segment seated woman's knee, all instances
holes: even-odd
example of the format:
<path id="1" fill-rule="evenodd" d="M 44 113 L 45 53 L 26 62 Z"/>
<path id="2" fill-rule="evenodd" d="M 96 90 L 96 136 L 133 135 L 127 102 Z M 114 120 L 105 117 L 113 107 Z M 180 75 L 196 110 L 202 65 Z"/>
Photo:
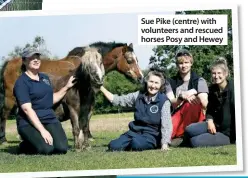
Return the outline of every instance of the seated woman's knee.
<path id="1" fill-rule="evenodd" d="M 143 142 L 138 139 L 134 138 L 133 137 L 131 144 L 131 146 L 132 150 L 137 151 L 141 151 L 145 149 L 147 149 L 147 145 Z"/>
<path id="2" fill-rule="evenodd" d="M 197 126 L 195 125 L 199 123 L 193 123 L 191 124 L 185 128 L 185 133 L 190 136 L 192 135 L 194 131 L 194 127 Z"/>
<path id="3" fill-rule="evenodd" d="M 123 149 L 122 145 L 119 144 L 115 141 L 117 140 L 113 140 L 109 143 L 108 147 L 110 151 L 122 151 L 124 148 Z"/>

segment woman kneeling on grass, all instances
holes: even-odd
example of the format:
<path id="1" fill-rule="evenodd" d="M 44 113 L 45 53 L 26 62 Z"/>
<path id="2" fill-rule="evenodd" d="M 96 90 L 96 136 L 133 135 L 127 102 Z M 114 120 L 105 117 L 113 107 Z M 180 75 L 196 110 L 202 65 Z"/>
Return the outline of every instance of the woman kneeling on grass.
<path id="1" fill-rule="evenodd" d="M 100 89 L 106 97 L 113 105 L 117 105 L 125 107 L 134 107 L 134 121 L 129 123 L 129 131 L 123 134 L 117 139 L 111 141 L 108 146 L 110 151 L 130 151 L 128 150 L 139 151 L 153 149 L 157 149 L 160 145 L 162 150 L 168 150 L 168 143 L 170 143 L 171 136 L 172 132 L 172 125 L 170 111 L 170 102 L 166 96 L 163 92 L 165 83 L 165 80 L 162 73 L 155 71 L 150 71 L 145 79 L 144 86 L 143 90 L 142 90 L 122 96 L 114 95 L 107 90 L 103 87 L 102 85 Z"/>
<path id="2" fill-rule="evenodd" d="M 22 55 L 23 63 L 25 70 L 22 74 L 17 80 L 14 87 L 14 95 L 16 98 L 19 110 L 17 117 L 17 128 L 19 133 L 23 140 L 20 144 L 20 152 L 28 154 L 65 154 L 68 148 L 68 143 L 66 135 L 59 120 L 56 117 L 54 112 L 52 108 L 53 104 L 59 102 L 65 95 L 70 88 L 74 86 L 75 82 L 72 82 L 76 79 L 73 77 L 70 78 L 65 86 L 58 92 L 54 93 L 48 76 L 44 74 L 39 72 L 39 70 L 41 63 L 40 57 L 41 53 L 36 49 L 32 47 L 29 47 L 24 50 Z"/>
<path id="3" fill-rule="evenodd" d="M 186 129 L 186 139 L 191 143 L 189 144 L 193 147 L 216 146 L 227 145 L 231 143 L 235 143 L 236 139 L 235 126 L 235 109 L 234 88 L 233 81 L 227 79 L 229 72 L 227 64 L 226 59 L 222 57 L 218 58 L 213 64 L 211 68 L 211 72 L 213 84 L 209 88 L 209 95 L 208 100 L 209 100 L 207 108 L 206 118 L 206 122 L 197 123 L 189 125 Z"/>

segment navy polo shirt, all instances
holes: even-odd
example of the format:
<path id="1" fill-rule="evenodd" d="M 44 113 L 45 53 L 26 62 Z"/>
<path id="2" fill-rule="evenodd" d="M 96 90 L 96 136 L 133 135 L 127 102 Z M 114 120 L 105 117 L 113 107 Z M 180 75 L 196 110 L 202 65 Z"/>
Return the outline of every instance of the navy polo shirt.
<path id="1" fill-rule="evenodd" d="M 17 80 L 14 87 L 14 95 L 16 98 L 19 110 L 18 111 L 17 122 L 17 126 L 18 128 L 31 124 L 31 123 L 27 117 L 27 116 L 21 108 L 21 105 L 27 103 L 31 103 L 33 109 L 36 113 L 42 124 L 50 123 L 54 123 L 59 122 L 52 108 L 53 104 L 53 90 L 51 86 L 51 83 L 47 75 L 43 74 L 44 73 L 39 73 L 39 81 L 31 79 L 28 75 L 24 72 Z"/>

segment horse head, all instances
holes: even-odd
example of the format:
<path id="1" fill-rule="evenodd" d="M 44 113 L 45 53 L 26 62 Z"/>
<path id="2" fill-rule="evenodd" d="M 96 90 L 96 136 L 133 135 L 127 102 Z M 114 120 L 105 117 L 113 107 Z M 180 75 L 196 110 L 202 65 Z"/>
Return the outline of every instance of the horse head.
<path id="1" fill-rule="evenodd" d="M 91 47 L 85 47 L 84 50 L 84 54 L 81 58 L 81 64 L 83 64 L 79 67 L 81 67 L 80 71 L 83 71 L 84 78 L 86 78 L 88 77 L 93 90 L 95 92 L 99 91 L 100 86 L 103 84 L 103 79 L 105 74 L 105 70 L 102 61 L 102 56 L 98 51 L 98 49 Z"/>
<path id="2" fill-rule="evenodd" d="M 116 63 L 118 71 L 119 71 L 127 76 L 132 78 L 133 79 L 137 81 L 143 81 L 143 75 L 141 70 L 138 64 L 138 60 L 137 57 L 134 52 L 133 48 L 133 44 L 131 43 L 132 44 L 122 46 L 120 50 L 119 49 L 119 54 L 117 54 L 117 61 Z"/>
<path id="3" fill-rule="evenodd" d="M 104 67 L 106 73 L 112 70 L 116 70 L 133 79 L 137 81 L 141 81 L 143 80 L 143 76 L 142 72 L 139 67 L 138 62 L 138 60 L 134 52 L 133 48 L 133 44 L 128 45 L 125 43 L 119 43 L 111 42 L 107 43 L 103 42 L 97 42 L 90 44 L 90 48 L 96 48 L 98 51 L 102 56 L 103 60 L 102 60 Z M 68 56 L 78 56 L 80 57 L 84 56 L 85 51 L 85 47 L 76 47 L 68 53 Z"/>

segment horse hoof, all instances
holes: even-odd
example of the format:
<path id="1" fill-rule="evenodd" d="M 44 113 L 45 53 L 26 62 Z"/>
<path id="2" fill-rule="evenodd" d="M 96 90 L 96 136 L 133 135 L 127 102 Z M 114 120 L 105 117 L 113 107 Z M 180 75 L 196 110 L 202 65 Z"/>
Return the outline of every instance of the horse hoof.
<path id="1" fill-rule="evenodd" d="M 92 142 L 95 141 L 95 140 L 96 139 L 92 138 L 87 139 Z"/>
<path id="2" fill-rule="evenodd" d="M 0 144 L 1 145 L 5 146 L 10 144 L 6 141 L 2 142 Z"/>
<path id="3" fill-rule="evenodd" d="M 19 135 L 17 135 L 16 138 L 21 141 L 23 141 L 22 137 Z"/>
<path id="4" fill-rule="evenodd" d="M 87 151 L 91 150 L 91 147 L 88 143 L 87 145 L 83 145 L 82 149 Z"/>
<path id="5" fill-rule="evenodd" d="M 75 149 L 75 152 L 80 153 L 78 152 L 82 152 L 82 149 Z"/>
<path id="6" fill-rule="evenodd" d="M 8 143 L 6 138 L 4 137 L 5 138 L 0 138 L 0 145 L 7 145 Z"/>
<path id="7" fill-rule="evenodd" d="M 89 151 L 92 149 L 90 148 L 92 147 L 88 146 L 84 148 L 84 150 Z"/>

